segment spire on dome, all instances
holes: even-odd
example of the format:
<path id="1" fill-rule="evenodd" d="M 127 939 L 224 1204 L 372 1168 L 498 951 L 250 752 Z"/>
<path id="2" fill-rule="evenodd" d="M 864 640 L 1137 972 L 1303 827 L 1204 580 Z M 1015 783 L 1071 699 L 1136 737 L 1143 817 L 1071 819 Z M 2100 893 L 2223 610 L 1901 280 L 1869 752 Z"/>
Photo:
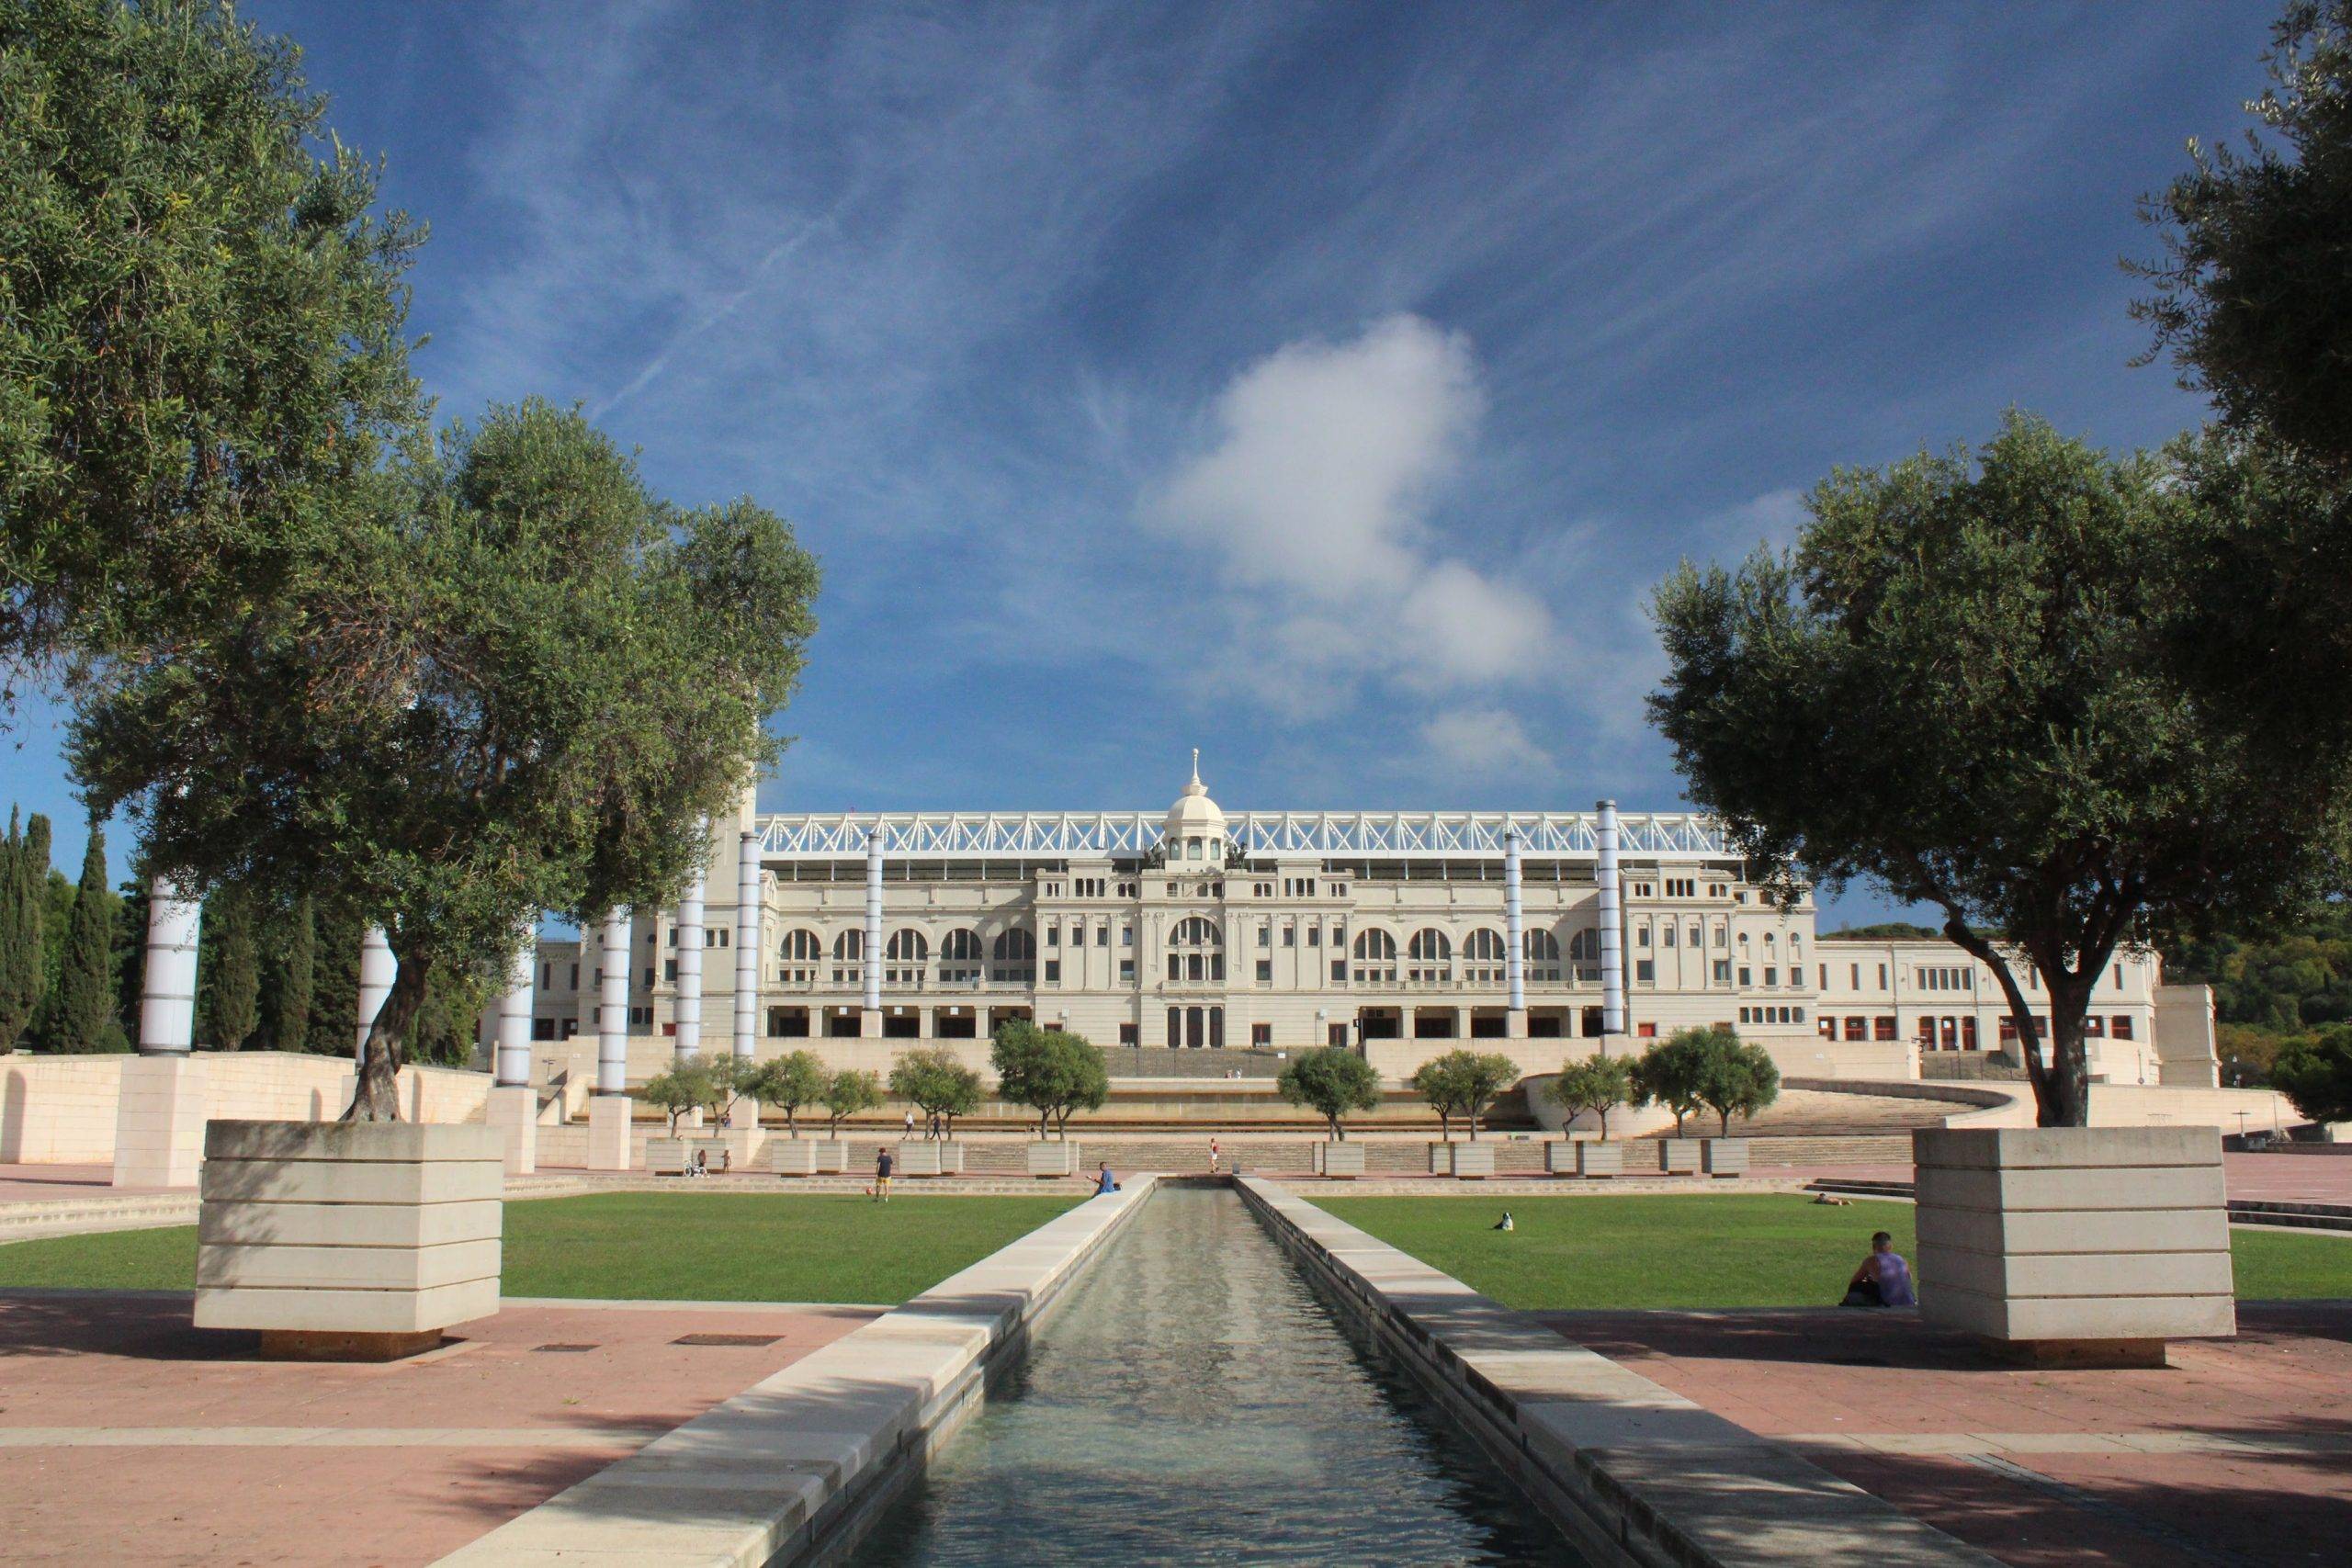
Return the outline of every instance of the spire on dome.
<path id="1" fill-rule="evenodd" d="M 1192 748 L 1193 761 L 1192 775 L 1190 780 L 1182 794 L 1186 796 L 1204 795 L 1206 792 L 1199 773 L 1199 748 Z"/>

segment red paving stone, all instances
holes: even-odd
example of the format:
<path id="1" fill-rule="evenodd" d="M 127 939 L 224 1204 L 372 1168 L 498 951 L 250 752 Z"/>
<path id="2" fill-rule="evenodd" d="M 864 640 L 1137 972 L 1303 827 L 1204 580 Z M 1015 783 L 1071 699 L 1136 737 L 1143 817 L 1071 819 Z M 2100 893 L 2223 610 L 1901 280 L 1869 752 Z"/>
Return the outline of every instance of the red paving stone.
<path id="1" fill-rule="evenodd" d="M 2312 1563 L 2352 1560 L 2352 1303 L 2242 1303 L 2237 1340 L 2177 1342 L 2165 1371 L 2038 1371 L 2001 1366 L 1963 1337 L 1921 1327 L 1911 1315 L 1820 1311 L 1538 1314 L 1558 1332 L 1767 1437 L 1958 1438 L 1975 1454 L 1883 1453 L 1844 1445 L 1805 1447 L 1817 1463 L 2019 1568 L 2062 1564 Z M 2109 1434 L 2159 1435 L 2149 1441 L 2195 1444 L 2199 1452 L 2035 1451 L 2095 1447 Z M 2222 1452 L 2224 1438 L 2253 1446 Z"/>
<path id="2" fill-rule="evenodd" d="M 260 1362 L 254 1335 L 193 1330 L 186 1295 L 0 1293 L 0 1556 L 13 1562 L 425 1564 L 876 1315 L 871 1309 L 823 1307 L 786 1310 L 515 1307 L 455 1330 L 460 1348 L 379 1368 Z M 23 1442 L 30 1429 L 111 1428 L 108 1447 Z M 689 1332 L 777 1337 L 763 1347 L 687 1348 L 671 1343 Z M 401 1436 L 458 1430 L 447 1444 L 360 1447 L 352 1440 L 387 1430 Z M 332 1434 L 286 1446 L 285 1428 L 329 1428 Z M 492 1440 L 468 1446 L 467 1431 Z"/>

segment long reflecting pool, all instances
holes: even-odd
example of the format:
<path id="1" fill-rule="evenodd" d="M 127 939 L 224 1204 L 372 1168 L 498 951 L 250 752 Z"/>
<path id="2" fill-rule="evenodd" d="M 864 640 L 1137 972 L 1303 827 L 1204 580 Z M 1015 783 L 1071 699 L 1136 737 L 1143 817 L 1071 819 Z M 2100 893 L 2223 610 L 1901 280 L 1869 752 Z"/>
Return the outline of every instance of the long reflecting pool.
<path id="1" fill-rule="evenodd" d="M 1560 1536 L 1374 1345 L 1333 1314 L 1230 1190 L 1164 1187 L 1091 1264 L 1029 1354 L 852 1557 L 855 1564 L 1292 1562 L 1486 1563 L 1573 1561 Z"/>

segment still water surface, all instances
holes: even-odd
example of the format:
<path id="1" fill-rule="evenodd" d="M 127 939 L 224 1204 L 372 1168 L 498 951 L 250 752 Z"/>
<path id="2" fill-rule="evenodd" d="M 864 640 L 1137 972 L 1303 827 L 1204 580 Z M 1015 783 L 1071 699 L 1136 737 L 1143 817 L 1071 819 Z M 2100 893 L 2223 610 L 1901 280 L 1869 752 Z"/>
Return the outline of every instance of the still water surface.
<path id="1" fill-rule="evenodd" d="M 857 1565 L 985 1563 L 1491 1563 L 1573 1561 L 1558 1534 L 1372 1343 L 1342 1325 L 1229 1190 L 1161 1189 L 1085 1272 L 1031 1352 L 851 1559 Z"/>

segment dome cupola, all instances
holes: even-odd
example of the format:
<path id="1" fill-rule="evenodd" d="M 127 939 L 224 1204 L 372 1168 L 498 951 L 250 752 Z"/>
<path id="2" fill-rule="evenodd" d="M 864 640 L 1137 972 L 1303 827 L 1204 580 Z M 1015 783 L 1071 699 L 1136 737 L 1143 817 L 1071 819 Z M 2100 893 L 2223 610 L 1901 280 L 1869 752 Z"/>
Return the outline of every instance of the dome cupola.
<path id="1" fill-rule="evenodd" d="M 1223 866 L 1227 850 L 1226 815 L 1209 796 L 1199 775 L 1198 749 L 1193 749 L 1193 775 L 1166 816 L 1163 840 L 1168 866 L 1191 865 L 1205 869 Z"/>

